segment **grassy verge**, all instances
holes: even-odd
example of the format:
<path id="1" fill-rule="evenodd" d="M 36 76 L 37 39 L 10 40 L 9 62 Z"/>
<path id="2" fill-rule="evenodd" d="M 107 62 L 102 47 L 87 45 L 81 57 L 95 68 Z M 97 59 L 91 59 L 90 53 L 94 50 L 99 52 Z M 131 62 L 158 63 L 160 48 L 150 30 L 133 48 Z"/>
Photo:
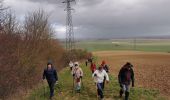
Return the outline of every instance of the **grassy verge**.
<path id="1" fill-rule="evenodd" d="M 83 63 L 81 66 L 84 72 L 83 83 L 81 94 L 73 92 L 73 90 L 72 77 L 68 68 L 66 68 L 59 73 L 59 81 L 58 88 L 56 85 L 55 90 L 55 95 L 54 100 L 96 100 L 97 96 L 96 95 L 96 88 L 94 83 L 91 77 L 91 73 L 89 69 L 89 67 L 86 67 Z M 165 98 L 160 96 L 160 94 L 158 90 L 147 89 L 135 87 L 136 88 L 131 88 L 130 96 L 130 100 L 166 100 Z M 122 100 L 122 98 L 119 98 L 119 85 L 117 81 L 116 77 L 110 74 L 110 82 L 108 85 L 107 83 L 104 91 L 105 99 L 106 100 Z M 49 90 L 47 84 L 43 85 L 39 88 L 38 89 L 33 91 L 27 98 L 27 100 L 48 100 L 49 96 Z M 62 91 L 61 93 L 58 91 Z M 45 92 L 44 90 L 45 88 Z"/>

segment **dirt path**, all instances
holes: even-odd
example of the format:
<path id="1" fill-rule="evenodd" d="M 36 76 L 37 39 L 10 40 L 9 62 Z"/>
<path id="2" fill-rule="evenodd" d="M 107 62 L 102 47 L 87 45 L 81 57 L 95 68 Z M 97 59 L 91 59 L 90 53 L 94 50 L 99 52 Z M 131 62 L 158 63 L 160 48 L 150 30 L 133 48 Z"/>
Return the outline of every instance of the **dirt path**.
<path id="1" fill-rule="evenodd" d="M 99 57 L 99 61 L 105 60 L 111 68 L 111 72 L 115 75 L 117 76 L 118 72 L 122 65 L 123 65 L 127 62 L 131 62 L 134 66 L 136 85 L 136 86 L 141 87 L 152 88 L 159 89 L 161 93 L 167 96 L 170 95 L 170 54 L 166 53 L 147 52 L 126 51 L 103 51 L 101 52 L 95 52 L 93 53 L 94 55 Z"/>

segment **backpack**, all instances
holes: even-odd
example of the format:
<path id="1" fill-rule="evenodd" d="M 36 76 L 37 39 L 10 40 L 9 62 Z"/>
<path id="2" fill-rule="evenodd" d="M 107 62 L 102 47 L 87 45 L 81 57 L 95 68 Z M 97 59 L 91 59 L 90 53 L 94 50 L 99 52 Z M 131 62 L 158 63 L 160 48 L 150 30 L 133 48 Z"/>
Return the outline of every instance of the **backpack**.
<path id="1" fill-rule="evenodd" d="M 109 68 L 106 64 L 103 68 L 107 73 L 109 72 Z"/>

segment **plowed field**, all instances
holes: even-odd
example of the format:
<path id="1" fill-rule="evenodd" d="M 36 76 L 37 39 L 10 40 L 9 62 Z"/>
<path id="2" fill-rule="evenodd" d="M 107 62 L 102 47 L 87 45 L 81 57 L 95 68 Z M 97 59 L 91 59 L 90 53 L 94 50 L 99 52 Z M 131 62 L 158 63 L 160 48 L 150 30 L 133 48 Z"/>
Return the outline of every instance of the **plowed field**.
<path id="1" fill-rule="evenodd" d="M 120 69 L 126 62 L 130 62 L 134 65 L 135 79 L 135 86 L 149 88 L 154 89 L 152 88 L 157 89 L 163 94 L 167 96 L 169 96 L 170 94 L 170 54 L 168 53 L 143 52 L 129 51 L 104 51 L 100 52 L 94 52 L 94 55 L 98 57 L 99 64 L 102 60 L 105 60 L 108 65 L 110 66 L 111 72 L 113 74 L 117 76 Z"/>

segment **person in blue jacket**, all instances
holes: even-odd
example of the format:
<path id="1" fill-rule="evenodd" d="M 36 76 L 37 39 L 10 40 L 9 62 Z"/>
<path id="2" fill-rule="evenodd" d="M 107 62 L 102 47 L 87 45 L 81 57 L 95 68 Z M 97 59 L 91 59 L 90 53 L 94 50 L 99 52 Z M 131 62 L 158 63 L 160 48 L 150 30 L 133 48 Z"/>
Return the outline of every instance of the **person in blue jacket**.
<path id="1" fill-rule="evenodd" d="M 43 76 L 43 80 L 46 79 L 48 83 L 50 90 L 50 98 L 51 100 L 54 95 L 54 87 L 56 83 L 56 81 L 58 81 L 57 71 L 55 70 L 52 64 L 53 63 L 48 62 L 47 64 L 47 68 L 45 70 L 44 68 Z"/>

